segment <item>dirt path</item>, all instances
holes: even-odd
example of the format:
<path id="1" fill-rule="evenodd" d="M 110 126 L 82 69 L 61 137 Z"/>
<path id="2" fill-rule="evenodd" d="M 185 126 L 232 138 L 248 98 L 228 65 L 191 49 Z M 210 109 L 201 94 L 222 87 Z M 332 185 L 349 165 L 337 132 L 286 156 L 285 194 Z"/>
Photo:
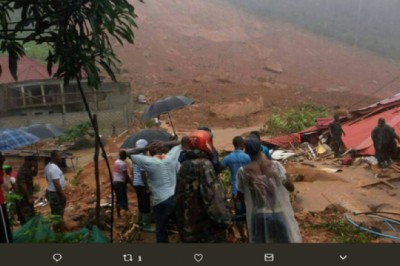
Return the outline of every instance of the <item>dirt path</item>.
<path id="1" fill-rule="evenodd" d="M 241 136 L 248 133 L 252 131 L 257 131 L 261 128 L 259 127 L 247 127 L 245 128 L 239 128 L 241 129 L 235 128 L 215 129 L 213 130 L 214 138 L 214 143 L 215 147 L 219 150 L 233 150 L 232 141 L 235 136 Z"/>
<path id="2" fill-rule="evenodd" d="M 306 181 L 302 182 L 296 182 L 297 196 L 299 203 L 304 210 L 317 212 L 322 211 L 330 204 L 337 204 L 352 212 L 360 212 L 371 211 L 379 205 L 387 211 L 400 212 L 400 204 L 398 203 L 400 192 L 400 182 L 392 182 L 392 184 L 398 188 L 394 189 L 382 184 L 365 188 L 361 186 L 378 181 L 374 173 L 370 169 L 366 169 L 361 166 L 350 166 L 338 167 L 333 165 L 328 162 L 318 163 L 313 162 L 316 168 L 297 164 L 289 164 L 287 167 L 289 173 L 294 174 L 303 174 Z M 329 169 L 339 169 L 343 171 L 335 173 L 330 173 L 320 170 L 324 168 Z"/>

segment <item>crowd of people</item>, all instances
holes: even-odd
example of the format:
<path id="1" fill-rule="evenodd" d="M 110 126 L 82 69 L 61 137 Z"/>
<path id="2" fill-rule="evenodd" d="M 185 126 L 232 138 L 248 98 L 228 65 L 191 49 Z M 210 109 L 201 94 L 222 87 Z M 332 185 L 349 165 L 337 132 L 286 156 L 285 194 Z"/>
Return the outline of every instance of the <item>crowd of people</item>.
<path id="1" fill-rule="evenodd" d="M 181 139 L 181 144 L 171 148 L 159 141 L 149 143 L 143 139 L 136 141 L 136 148 L 142 149 L 142 153 L 131 155 L 132 163 L 132 172 L 126 161 L 129 156 L 126 151 L 121 150 L 113 166 L 113 187 L 116 194 L 117 217 L 121 217 L 121 210 L 128 211 L 128 186 L 132 186 L 136 193 L 139 212 L 138 223 L 142 230 L 155 232 L 157 243 L 168 243 L 168 231 L 172 223 L 178 231 L 182 242 L 189 243 L 226 243 L 230 235 L 233 235 L 236 227 L 242 242 L 258 243 L 293 242 L 301 242 L 301 238 L 289 199 L 288 191 L 293 191 L 293 185 L 286 177 L 284 169 L 280 163 L 272 160 L 268 148 L 261 145 L 259 132 L 253 132 L 245 139 L 239 136 L 235 137 L 232 142 L 235 150 L 220 161 L 220 157 L 213 144 L 213 136 L 209 127 L 202 127 Z M 12 243 L 12 236 L 4 196 L 10 189 L 22 197 L 15 203 L 18 220 L 22 226 L 36 215 L 34 204 L 34 178 L 38 173 L 38 156 L 27 156 L 16 174 L 10 166 L 4 164 L 5 160 L 0 152 L 0 183 L 2 187 L 0 191 L 0 243 Z M 59 151 L 51 151 L 49 162 L 45 166 L 44 173 L 47 183 L 46 195 L 52 214 L 63 218 L 67 200 L 64 190 L 66 183 L 64 175 L 59 166 L 62 159 Z M 225 169 L 229 169 L 230 177 L 230 196 L 228 197 L 219 174 Z M 53 229 L 62 231 L 62 223 Z M 154 220 L 155 228 L 151 225 Z"/>
<path id="2" fill-rule="evenodd" d="M 128 211 L 128 186 L 132 186 L 137 198 L 139 214 L 138 223 L 142 230 L 156 233 L 156 242 L 161 243 L 168 243 L 168 231 L 172 224 L 180 234 L 180 241 L 187 243 L 223 243 L 228 241 L 232 235 L 239 235 L 242 243 L 294 243 L 302 241 L 298 225 L 294 217 L 289 195 L 294 189 L 293 183 L 287 178 L 284 167 L 277 161 L 273 160 L 267 147 L 262 145 L 259 132 L 253 131 L 245 138 L 236 135 L 232 141 L 234 150 L 220 160 L 220 156 L 213 144 L 213 133 L 208 127 L 203 126 L 186 136 L 182 137 L 180 144 L 170 147 L 159 141 L 149 143 L 144 139 L 137 140 L 136 147 L 141 153 L 129 154 L 125 150 L 121 150 L 113 166 L 113 188 L 116 194 L 117 217 L 121 217 L 121 210 Z M 34 156 L 26 156 L 22 165 L 16 174 L 10 165 L 6 164 L 4 156 L 0 152 L 0 243 L 12 243 L 12 237 L 5 199 L 5 195 L 11 190 L 22 197 L 16 202 L 16 213 L 19 221 L 22 226 L 36 215 L 34 204 L 34 178 L 38 173 L 38 158 Z M 62 221 L 67 200 L 64 190 L 66 185 L 65 177 L 59 166 L 62 160 L 60 151 L 51 151 L 49 162 L 45 166 L 44 173 L 47 183 L 46 195 L 52 214 L 60 216 Z M 379 166 L 386 168 L 397 155 L 397 143 L 400 139 L 393 128 L 386 124 L 384 119 L 380 118 L 377 126 L 370 132 Z M 343 145 L 342 137 L 345 133 L 341 126 L 339 117 L 335 116 L 334 121 L 329 127 L 333 151 L 337 157 L 341 156 Z M 227 168 L 230 176 L 229 197 L 219 174 Z M 127 163 L 129 157 L 132 161 L 132 170 Z M 63 230 L 63 222 L 55 230 Z"/>
<path id="3" fill-rule="evenodd" d="M 26 156 L 23 163 L 16 174 L 14 174 L 10 165 L 5 165 L 5 158 L 0 152 L 0 202 L 1 206 L 0 211 L 0 243 L 12 243 L 12 235 L 7 206 L 6 205 L 5 196 L 10 190 L 20 197 L 16 202 L 16 211 L 18 219 L 21 225 L 25 224 L 36 215 L 34 204 L 34 178 L 38 173 L 38 156 Z M 64 175 L 59 166 L 62 160 L 60 151 L 55 150 L 50 153 L 50 160 L 46 165 L 44 171 L 47 182 L 46 197 L 49 203 L 52 215 L 58 215 L 61 219 L 60 223 L 55 226 L 55 230 L 61 231 L 63 228 L 63 217 L 67 199 L 64 190 L 66 183 Z"/>
<path id="4" fill-rule="evenodd" d="M 150 225 L 154 216 L 156 239 L 158 243 L 168 243 L 168 230 L 172 224 L 179 231 L 180 241 L 187 243 L 225 243 L 237 230 L 242 243 L 289 243 L 302 242 L 298 225 L 294 217 L 289 195 L 294 189 L 293 183 L 286 178 L 285 170 L 279 162 L 272 160 L 268 148 L 261 144 L 259 132 L 252 132 L 246 139 L 237 135 L 232 142 L 234 150 L 220 161 L 220 157 L 213 144 L 213 135 L 209 127 L 200 127 L 195 131 L 181 139 L 181 144 L 170 149 L 162 142 L 156 141 L 149 144 L 143 139 L 137 141 L 136 148 L 146 148 L 147 152 L 131 155 L 133 170 L 133 179 L 129 176 L 125 160 L 127 156 L 126 151 L 121 151 L 119 159 L 114 162 L 114 187 L 116 191 L 118 208 L 128 210 L 128 199 L 126 186 L 132 182 L 135 189 L 138 201 L 139 213 L 138 223 L 143 230 L 151 231 Z M 230 196 L 228 196 L 219 174 L 225 169 L 229 169 L 230 177 Z M 124 189 L 117 189 L 121 185 Z"/>

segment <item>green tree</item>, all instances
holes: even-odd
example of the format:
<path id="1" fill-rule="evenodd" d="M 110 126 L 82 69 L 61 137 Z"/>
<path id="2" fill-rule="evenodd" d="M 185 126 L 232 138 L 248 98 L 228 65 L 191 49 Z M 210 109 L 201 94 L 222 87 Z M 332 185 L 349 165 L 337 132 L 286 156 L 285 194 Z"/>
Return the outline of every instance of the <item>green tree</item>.
<path id="1" fill-rule="evenodd" d="M 83 77 L 87 78 L 89 86 L 98 89 L 101 83 L 100 72 L 105 71 L 112 80 L 116 81 L 115 72 L 119 61 L 113 50 L 112 43 L 113 38 L 122 45 L 126 42 L 132 44 L 134 40 L 134 34 L 133 29 L 137 26 L 135 22 L 136 15 L 134 6 L 127 0 L 0 0 L 0 53 L 7 53 L 9 58 L 9 69 L 15 80 L 17 80 L 18 59 L 25 55 L 25 47 L 28 43 L 43 44 L 48 47 L 47 68 L 49 75 L 63 80 L 66 85 L 72 80 L 76 80 L 97 139 L 108 167 L 110 182 L 112 184 L 112 172 L 102 143 L 90 109 L 80 82 Z M 111 242 L 113 237 L 112 224 L 111 226 Z M 113 210 L 112 212 L 111 223 L 113 223 Z M 55 65 L 56 71 L 52 73 Z M 0 65 L 0 77 L 2 71 Z"/>
<path id="2" fill-rule="evenodd" d="M 17 63 L 19 58 L 25 55 L 24 43 L 32 42 L 39 44 L 47 44 L 49 49 L 46 61 L 49 75 L 53 75 L 53 65 L 58 65 L 54 77 L 63 78 L 66 84 L 72 79 L 80 78 L 86 74 L 89 86 L 98 88 L 101 82 L 99 73 L 102 68 L 115 81 L 116 64 L 119 60 L 112 49 L 111 38 L 116 39 L 122 46 L 125 42 L 134 43 L 134 34 L 133 30 L 136 26 L 135 20 L 136 16 L 134 7 L 126 0 L 15 0 L 11 1 L 0 1 L 0 51 L 9 53 L 9 70 L 17 81 Z"/>

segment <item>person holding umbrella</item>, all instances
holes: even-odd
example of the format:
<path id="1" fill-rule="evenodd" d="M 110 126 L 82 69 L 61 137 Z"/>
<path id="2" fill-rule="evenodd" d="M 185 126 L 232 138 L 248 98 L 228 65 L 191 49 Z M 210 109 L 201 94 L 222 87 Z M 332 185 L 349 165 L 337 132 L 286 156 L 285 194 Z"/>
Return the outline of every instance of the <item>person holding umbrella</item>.
<path id="1" fill-rule="evenodd" d="M 185 96 L 171 96 L 157 100 L 146 108 L 142 115 L 141 120 L 147 120 L 153 118 L 157 118 L 158 122 L 161 114 L 168 114 L 169 121 L 173 131 L 173 137 L 176 138 L 177 136 L 173 122 L 170 115 L 171 111 L 186 107 L 192 104 L 193 100 Z"/>

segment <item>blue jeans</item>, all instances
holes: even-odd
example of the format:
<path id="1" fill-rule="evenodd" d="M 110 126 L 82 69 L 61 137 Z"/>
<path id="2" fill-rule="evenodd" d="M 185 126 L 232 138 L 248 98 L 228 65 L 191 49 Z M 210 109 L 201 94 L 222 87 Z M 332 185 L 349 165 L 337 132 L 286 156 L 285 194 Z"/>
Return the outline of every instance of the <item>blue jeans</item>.
<path id="1" fill-rule="evenodd" d="M 156 235 L 157 243 L 168 243 L 168 236 L 167 227 L 169 220 L 171 216 L 174 211 L 175 205 L 175 197 L 173 196 L 166 200 L 154 206 L 153 209 L 155 218 L 156 228 Z"/>

